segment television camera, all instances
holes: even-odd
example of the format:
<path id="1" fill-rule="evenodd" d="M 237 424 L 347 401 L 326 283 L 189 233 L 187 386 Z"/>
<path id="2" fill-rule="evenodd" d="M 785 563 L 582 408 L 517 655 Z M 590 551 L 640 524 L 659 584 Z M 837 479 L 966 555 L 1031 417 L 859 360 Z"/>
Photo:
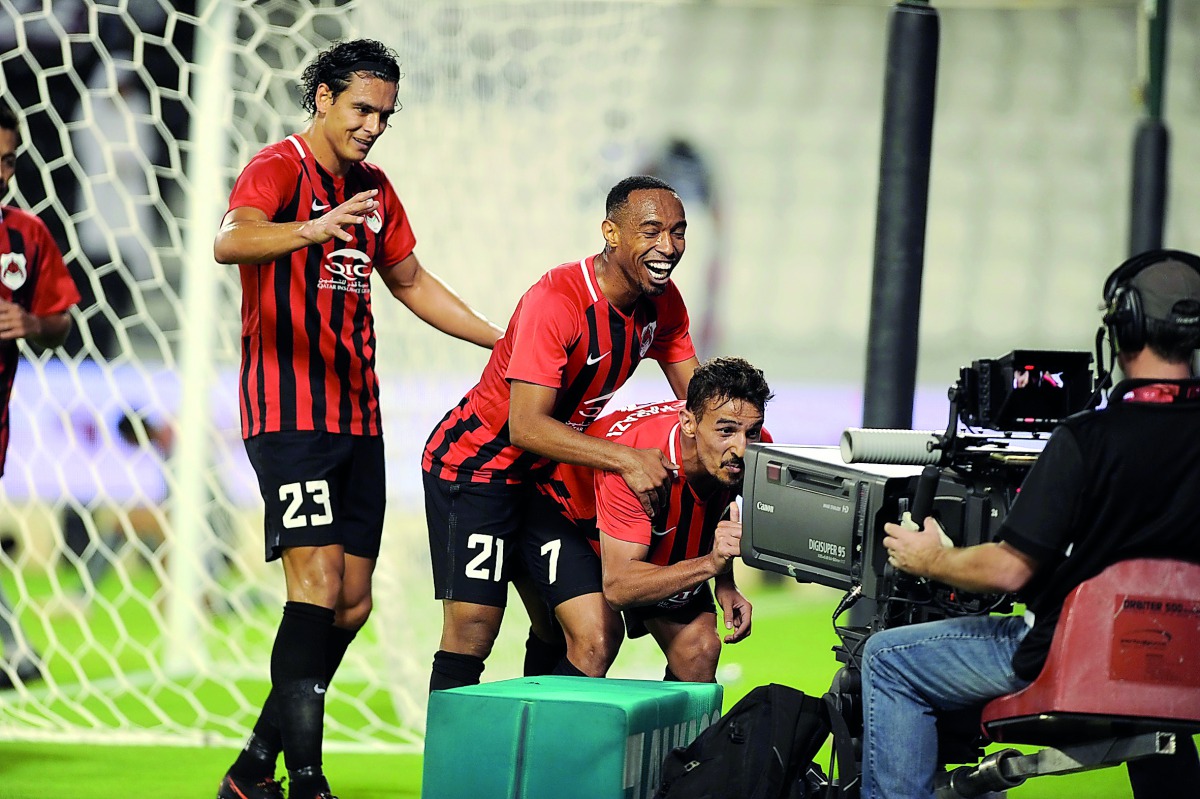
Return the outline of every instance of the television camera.
<path id="1" fill-rule="evenodd" d="M 954 545 L 967 546 L 992 540 L 1048 433 L 1060 420 L 1093 404 L 1092 356 L 1087 352 L 1016 350 L 998 359 L 977 360 L 960 370 L 959 379 L 949 390 L 949 421 L 945 431 L 849 429 L 844 432 L 839 447 L 758 444 L 747 450 L 744 495 L 742 558 L 751 567 L 788 574 L 794 579 L 844 589 L 847 593 L 833 616 L 842 645 L 838 660 L 852 660 L 867 636 L 880 629 L 955 615 L 986 613 L 1012 607 L 1008 597 L 974 595 L 898 572 L 888 564 L 883 524 L 907 517 L 918 525 L 928 514 L 937 517 Z M 849 625 L 838 627 L 836 619 L 851 609 Z"/>
<path id="2" fill-rule="evenodd" d="M 1062 419 L 1093 405 L 1101 392 L 1093 391 L 1092 356 L 1086 352 L 1016 350 L 998 359 L 978 360 L 960 370 L 959 379 L 949 390 L 949 419 L 946 431 L 848 429 L 837 447 L 756 444 L 747 449 L 742 522 L 741 558 L 750 566 L 847 591 L 831 616 L 841 644 L 833 649 L 842 666 L 824 698 L 833 730 L 838 776 L 824 783 L 822 797 L 858 799 L 860 779 L 862 718 L 859 655 L 869 635 L 887 628 L 945 617 L 1011 611 L 1011 597 L 976 595 L 897 571 L 888 562 L 883 525 L 891 520 L 918 527 L 929 514 L 937 517 L 953 545 L 968 546 L 993 540 L 1050 430 Z M 938 714 L 939 746 L 945 763 L 976 762 L 983 751 L 977 746 L 978 713 Z M 839 625 L 837 620 L 849 610 L 849 624 Z"/>

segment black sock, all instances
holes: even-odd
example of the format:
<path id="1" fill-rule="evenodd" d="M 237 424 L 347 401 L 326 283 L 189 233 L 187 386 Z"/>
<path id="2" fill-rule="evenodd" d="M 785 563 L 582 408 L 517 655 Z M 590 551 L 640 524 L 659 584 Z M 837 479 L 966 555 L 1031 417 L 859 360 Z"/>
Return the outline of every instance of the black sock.
<path id="1" fill-rule="evenodd" d="M 270 692 L 264 704 L 258 719 L 244 747 L 229 770 L 232 775 L 256 782 L 274 777 L 278 755 L 282 752 L 283 746 L 274 694 Z M 358 631 L 335 626 L 330 629 L 326 650 L 327 683 L 331 681 L 349 645 L 355 637 Z"/>
<path id="2" fill-rule="evenodd" d="M 526 643 L 526 652 L 523 672 L 524 676 L 535 676 L 554 673 L 559 662 L 566 656 L 567 646 L 560 629 L 556 624 L 555 629 L 559 636 L 554 641 L 548 642 L 537 636 L 531 627 Z"/>
<path id="3" fill-rule="evenodd" d="M 286 766 L 290 772 L 312 767 L 320 770 L 323 733 L 325 691 L 328 685 L 326 663 L 327 644 L 335 615 L 333 610 L 306 603 L 287 601 L 272 652 L 271 661 L 272 692 L 280 729 Z"/>
<path id="4" fill-rule="evenodd" d="M 330 630 L 326 645 L 325 661 L 326 665 L 326 675 L 327 681 L 331 682 L 349 646 L 356 636 L 358 631 L 334 626 Z"/>
<path id="5" fill-rule="evenodd" d="M 268 696 L 255 726 L 244 747 L 229 770 L 231 775 L 253 783 L 258 783 L 265 779 L 274 777 L 278 755 L 282 750 L 282 743 L 276 718 L 272 691 Z"/>
<path id="6" fill-rule="evenodd" d="M 589 676 L 580 670 L 564 655 L 551 673 L 554 675 L 586 677 Z"/>
<path id="7" fill-rule="evenodd" d="M 319 765 L 316 765 L 288 771 L 289 784 L 288 795 L 294 799 L 315 799 L 323 793 L 330 793 L 330 786 Z"/>
<path id="8" fill-rule="evenodd" d="M 668 664 L 665 670 L 664 674 L 663 681 L 681 681 L 679 677 L 673 673 Z"/>
<path id="9" fill-rule="evenodd" d="M 434 657 L 429 691 L 441 690 L 478 684 L 484 668 L 484 659 L 475 656 L 438 650 Z"/>

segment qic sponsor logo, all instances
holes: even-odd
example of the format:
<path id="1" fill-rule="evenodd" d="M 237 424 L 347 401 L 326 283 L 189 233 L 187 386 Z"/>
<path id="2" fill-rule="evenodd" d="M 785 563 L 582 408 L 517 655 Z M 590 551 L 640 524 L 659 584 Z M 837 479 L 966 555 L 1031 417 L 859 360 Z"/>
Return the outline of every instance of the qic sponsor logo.
<path id="1" fill-rule="evenodd" d="M 685 605 L 701 592 L 701 587 L 697 587 L 692 589 L 686 589 L 658 602 L 655 606 L 664 609 L 674 609 Z"/>
<path id="2" fill-rule="evenodd" d="M 613 391 L 586 401 L 582 405 L 576 412 L 575 417 L 568 422 L 568 426 L 582 431 L 593 421 L 602 415 L 606 402 L 617 392 Z"/>
<path id="3" fill-rule="evenodd" d="M 324 260 L 323 267 L 333 277 L 322 277 L 318 284 L 318 289 L 327 289 L 364 294 L 369 290 L 369 280 L 372 270 L 371 259 L 365 252 L 351 248 L 344 248 L 329 253 Z"/>

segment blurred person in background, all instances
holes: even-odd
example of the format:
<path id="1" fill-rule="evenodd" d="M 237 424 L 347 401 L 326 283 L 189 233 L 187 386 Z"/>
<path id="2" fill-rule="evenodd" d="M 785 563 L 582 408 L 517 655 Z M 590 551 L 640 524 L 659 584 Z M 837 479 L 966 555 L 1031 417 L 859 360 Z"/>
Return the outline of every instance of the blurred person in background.
<path id="1" fill-rule="evenodd" d="M 69 336 L 66 349 L 110 360 L 121 352 L 121 321 L 132 313 L 135 287 L 155 277 L 151 257 L 156 228 L 154 206 L 158 187 L 152 180 L 158 142 L 148 95 L 128 53 L 119 53 L 95 63 L 76 115 L 84 124 L 73 129 L 72 147 L 83 176 L 78 188 L 75 228 L 85 259 L 75 259 L 70 268 L 84 298 L 80 305 L 93 346 L 89 352 L 80 331 Z"/>
<path id="2" fill-rule="evenodd" d="M 172 514 L 168 465 L 175 443 L 175 431 L 169 419 L 162 412 L 140 411 L 118 413 L 113 426 L 114 439 L 112 449 L 105 449 L 98 457 L 112 458 L 113 470 L 124 469 L 137 486 L 116 496 L 110 493 L 99 501 L 64 507 L 63 540 L 66 550 L 72 554 L 71 566 L 80 583 L 73 593 L 53 599 L 51 606 L 60 605 L 63 611 L 76 610 L 86 613 L 96 595 L 106 593 L 104 583 L 131 551 L 147 564 L 167 570 L 172 549 L 168 546 L 171 530 L 167 523 Z M 259 607 L 265 602 L 263 590 L 237 573 L 232 564 L 239 543 L 235 523 L 226 506 L 215 497 L 211 484 L 205 494 L 203 517 L 211 537 L 206 537 L 201 561 L 203 566 L 202 601 L 206 610 L 219 614 L 238 608 Z"/>
<path id="3" fill-rule="evenodd" d="M 712 358 L 699 366 L 690 380 L 686 400 L 635 406 L 603 416 L 588 428 L 588 435 L 635 448 L 657 447 L 679 466 L 671 478 L 668 498 L 652 518 L 645 514 L 636 496 L 619 475 L 572 465 L 559 465 L 530 503 L 530 519 L 522 549 L 526 565 L 565 631 L 568 651 L 555 674 L 603 677 L 615 658 L 622 638 L 621 614 L 630 639 L 650 633 L 667 658 L 666 680 L 714 682 L 721 649 L 711 579 L 723 614 L 724 643 L 738 643 L 751 633 L 752 606 L 735 584 L 732 561 L 740 554 L 740 513 L 735 500 L 742 490 L 746 446 L 764 439 L 764 408 L 772 395 L 762 372 L 741 358 Z"/>
<path id="4" fill-rule="evenodd" d="M 82 608 L 107 574 L 111 572 L 125 550 L 129 533 L 146 543 L 146 554 L 155 553 L 165 538 L 165 532 L 159 520 L 164 510 L 141 505 L 127 506 L 113 518 L 110 513 L 92 514 L 85 505 L 83 514 L 68 504 L 63 511 L 63 540 L 66 547 L 80 561 L 82 582 L 76 598 L 69 601 L 70 605 Z M 141 414 L 122 414 L 115 424 L 116 444 L 124 450 L 121 454 L 122 459 L 150 459 L 156 472 L 162 469 L 173 445 L 174 434 L 168 423 L 152 421 L 149 416 Z M 143 448 L 139 439 L 139 426 L 148 446 Z"/>
<path id="5" fill-rule="evenodd" d="M 9 400 L 20 355 L 18 341 L 23 339 L 45 348 L 59 347 L 64 341 L 71 327 L 70 308 L 79 302 L 80 296 L 63 261 L 62 255 L 43 222 L 31 214 L 9 205 L 0 205 L 0 477 L 3 471 L 9 436 Z M 40 676 L 37 657 L 20 629 L 12 604 L 0 589 L 0 642 L 5 660 L 0 683 L 11 685 L 16 679 L 27 680 Z M 5 98 L 0 97 L 0 199 L 7 197 L 22 142 L 19 121 Z"/>
<path id="6" fill-rule="evenodd" d="M 318 54 L 302 74 L 302 104 L 312 117 L 306 130 L 260 150 L 238 177 L 213 248 L 217 262 L 239 265 L 243 293 L 240 395 L 243 438 L 265 502 L 266 560 L 282 559 L 288 597 L 271 654 L 271 690 L 249 740 L 219 785 L 219 799 L 281 799 L 284 791 L 274 777 L 276 758 L 283 751 L 291 799 L 330 799 L 332 793 L 321 766 L 325 694 L 346 649 L 372 610 L 371 585 L 383 528 L 386 480 L 375 358 L 377 344 L 370 303 L 370 278 L 376 271 L 392 295 L 434 328 L 487 349 L 503 334 L 419 262 L 408 216 L 385 173 L 365 160 L 395 111 L 400 72 L 395 53 L 374 40 L 360 39 L 336 44 Z"/>
<path id="7" fill-rule="evenodd" d="M 684 136 L 671 136 L 648 162 L 643 171 L 673 186 L 691 215 L 693 235 L 689 241 L 693 261 L 700 261 L 695 276 L 699 281 L 698 290 L 689 292 L 693 339 L 699 356 L 706 357 L 721 349 L 723 334 L 720 325 L 720 310 L 718 306 L 728 265 L 726 221 L 715 175 L 711 163 L 691 139 Z"/>

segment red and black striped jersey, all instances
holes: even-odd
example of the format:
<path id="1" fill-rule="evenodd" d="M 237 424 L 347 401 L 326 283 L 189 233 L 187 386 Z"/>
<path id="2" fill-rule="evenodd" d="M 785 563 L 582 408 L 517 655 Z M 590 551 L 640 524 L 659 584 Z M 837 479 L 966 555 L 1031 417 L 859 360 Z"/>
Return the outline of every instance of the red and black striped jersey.
<path id="1" fill-rule="evenodd" d="M 263 211 L 271 222 L 303 221 L 319 217 L 362 190 L 377 189 L 380 206 L 361 224 L 346 229 L 355 237 L 351 243 L 337 239 L 300 249 L 272 262 L 239 266 L 242 286 L 242 358 L 239 390 L 243 437 L 284 430 L 314 430 L 361 435 L 382 434 L 375 362 L 376 341 L 370 299 L 370 278 L 376 268 L 394 266 L 413 253 L 415 239 L 402 204 L 382 169 L 366 162 L 354 164 L 343 179 L 323 170 L 300 135 L 293 135 L 260 151 L 243 170 L 233 189 L 228 208 L 253 207 Z"/>
<path id="2" fill-rule="evenodd" d="M 2 206 L 0 210 L 0 299 L 20 306 L 33 315 L 41 317 L 62 313 L 80 301 L 80 295 L 64 263 L 61 253 L 44 223 L 34 215 L 14 207 Z M 19 349 L 15 340 L 0 342 L 0 476 L 3 472 L 9 438 L 9 400 L 19 360 Z"/>
<path id="3" fill-rule="evenodd" d="M 602 414 L 606 402 L 627 381 L 641 360 L 648 358 L 674 364 L 695 357 L 686 309 L 674 283 L 658 297 L 642 296 L 628 316 L 610 305 L 598 287 L 592 256 L 582 261 L 561 265 L 547 272 L 520 300 L 505 333 L 497 343 L 479 381 L 433 430 L 423 453 L 423 469 L 445 480 L 518 483 L 534 472 L 547 470 L 551 461 L 511 445 L 509 431 L 510 381 L 518 380 L 558 390 L 552 417 L 580 431 Z"/>
<path id="4" fill-rule="evenodd" d="M 647 516 L 638 498 L 619 474 L 564 464 L 558 465 L 549 481 L 538 488 L 558 501 L 569 518 L 580 522 L 594 520 L 597 531 L 618 539 L 650 546 L 645 561 L 662 566 L 701 556 L 711 551 L 716 527 L 728 506 L 740 492 L 737 488 L 721 488 L 704 495 L 699 494 L 684 473 L 681 458 L 680 412 L 685 406 L 684 399 L 665 403 L 641 405 L 615 412 L 598 420 L 587 430 L 587 434 L 636 448 L 658 448 L 674 463 L 681 466 L 671 482 L 668 501 L 652 520 Z M 592 546 L 599 553 L 599 541 L 592 540 Z"/>

